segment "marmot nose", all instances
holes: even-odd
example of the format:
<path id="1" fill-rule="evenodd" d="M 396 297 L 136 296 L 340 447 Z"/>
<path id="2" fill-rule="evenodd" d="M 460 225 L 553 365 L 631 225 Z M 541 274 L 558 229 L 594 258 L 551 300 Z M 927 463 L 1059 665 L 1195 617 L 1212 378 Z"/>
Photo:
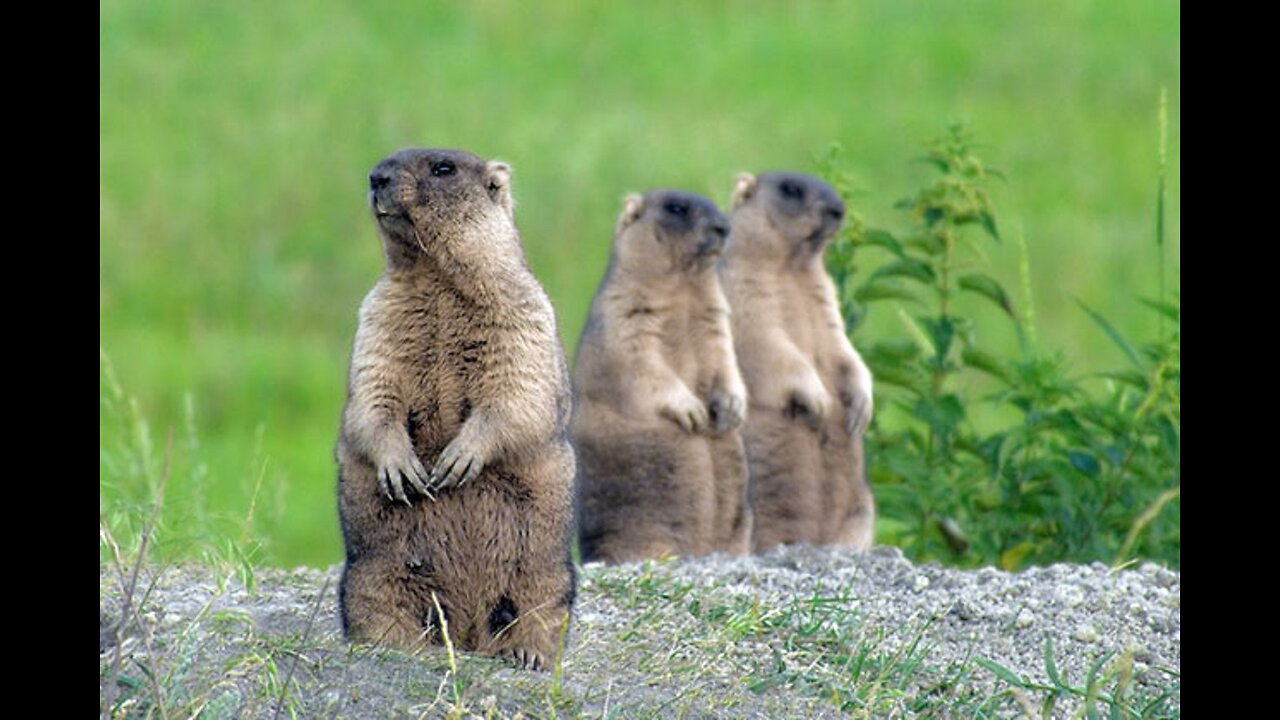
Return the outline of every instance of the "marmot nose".
<path id="1" fill-rule="evenodd" d="M 726 238 L 729 232 L 729 228 L 726 222 L 718 220 L 716 220 L 709 224 L 708 230 L 711 234 L 715 235 L 718 239 L 722 240 Z"/>
<path id="2" fill-rule="evenodd" d="M 829 218 L 835 221 L 841 221 L 845 211 L 843 205 L 831 205 L 826 208 L 825 215 Z"/>
<path id="3" fill-rule="evenodd" d="M 369 175 L 370 188 L 372 191 L 376 191 L 385 188 L 391 183 L 391 176 L 381 173 L 375 172 Z"/>

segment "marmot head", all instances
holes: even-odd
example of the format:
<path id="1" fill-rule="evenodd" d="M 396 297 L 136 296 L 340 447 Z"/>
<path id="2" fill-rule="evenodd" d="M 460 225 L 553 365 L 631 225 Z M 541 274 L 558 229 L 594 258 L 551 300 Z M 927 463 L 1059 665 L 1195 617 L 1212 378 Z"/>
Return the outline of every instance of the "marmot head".
<path id="1" fill-rule="evenodd" d="M 788 256 L 820 254 L 841 225 L 845 211 L 845 205 L 833 188 L 818 178 L 796 173 L 771 172 L 758 175 L 743 173 L 738 176 L 732 197 L 732 213 L 735 225 L 744 221 L 751 227 L 772 229 L 773 242 L 781 241 L 785 246 L 771 248 Z M 760 237 L 751 239 L 758 242 L 765 239 Z"/>
<path id="2" fill-rule="evenodd" d="M 514 235 L 514 204 L 510 189 L 511 167 L 502 161 L 486 161 L 471 153 L 459 150 L 410 148 L 398 151 L 377 164 L 369 174 L 369 204 L 386 246 L 389 260 L 411 260 L 419 254 L 436 255 L 439 251 L 452 252 L 451 243 L 465 242 L 470 236 L 483 240 Z"/>
<path id="3" fill-rule="evenodd" d="M 672 190 L 655 190 L 642 195 L 632 193 L 625 198 L 616 229 L 614 243 L 614 260 L 633 270 L 646 270 L 661 274 L 676 271 L 698 271 L 712 268 L 723 247 L 729 228 L 727 219 L 709 199 L 696 194 Z"/>

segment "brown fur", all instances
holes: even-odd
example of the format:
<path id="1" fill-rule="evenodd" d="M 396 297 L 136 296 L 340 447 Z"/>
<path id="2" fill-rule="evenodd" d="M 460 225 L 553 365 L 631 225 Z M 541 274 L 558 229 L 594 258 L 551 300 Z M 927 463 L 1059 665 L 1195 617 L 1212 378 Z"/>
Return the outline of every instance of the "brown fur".
<path id="1" fill-rule="evenodd" d="M 549 299 L 527 267 L 513 217 L 508 166 L 459 151 L 411 149 L 398 152 L 377 165 L 371 175 L 370 200 L 387 259 L 386 270 L 361 305 L 338 447 L 339 505 L 347 556 L 340 591 L 343 626 L 348 637 L 412 649 L 439 642 L 444 624 L 459 649 L 513 657 L 522 665 L 545 669 L 553 659 L 575 594 L 575 580 L 568 550 L 572 531 L 574 456 L 566 435 L 570 406 L 566 367 Z"/>
<path id="2" fill-rule="evenodd" d="M 744 431 L 755 513 L 754 551 L 763 552 L 781 543 L 832 544 L 864 548 L 871 544 L 875 505 L 863 466 L 862 433 L 871 414 L 871 373 L 846 336 L 833 284 L 823 267 L 823 251 L 841 224 L 845 207 L 833 190 L 818 179 L 803 175 L 774 173 L 740 176 L 734 194 L 730 236 L 720 270 L 732 311 L 734 340 L 751 404 Z"/>
<path id="3" fill-rule="evenodd" d="M 749 549 L 751 520 L 740 426 L 745 408 L 744 388 L 735 360 L 726 302 L 714 267 L 728 229 L 727 221 L 708 199 L 687 193 L 656 191 L 628 197 L 615 236 L 611 262 L 593 301 L 576 356 L 574 372 L 575 408 L 571 430 L 578 453 L 583 558 L 619 562 L 666 555 L 695 555 L 718 551 L 744 555 Z"/>

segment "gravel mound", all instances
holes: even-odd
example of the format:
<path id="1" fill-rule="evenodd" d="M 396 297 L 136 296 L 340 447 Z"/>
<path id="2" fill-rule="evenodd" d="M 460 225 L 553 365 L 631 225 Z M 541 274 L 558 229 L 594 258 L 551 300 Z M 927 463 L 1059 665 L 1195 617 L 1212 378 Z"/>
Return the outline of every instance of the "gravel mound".
<path id="1" fill-rule="evenodd" d="M 145 570 L 140 588 L 147 591 L 137 621 L 118 627 L 123 603 L 115 571 L 101 570 L 100 657 L 102 698 L 114 694 L 119 715 L 138 716 L 163 704 L 168 714 L 201 709 L 205 717 L 271 717 L 278 708 L 301 717 L 898 717 L 1039 716 L 1046 697 L 1052 700 L 1051 716 L 1069 717 L 1079 708 L 1091 669 L 1104 696 L 1117 694 L 1124 709 L 1159 717 L 1178 716 L 1180 702 L 1180 574 L 1152 564 L 1114 572 L 1101 564 L 1049 566 L 1012 574 L 993 569 L 959 570 L 911 563 L 892 547 L 863 553 L 793 546 L 751 559 L 716 557 L 585 569 L 563 665 L 559 674 L 521 672 L 491 660 L 433 650 L 415 656 L 342 642 L 336 608 L 337 569 L 259 570 L 252 593 L 237 579 L 200 566 Z"/>

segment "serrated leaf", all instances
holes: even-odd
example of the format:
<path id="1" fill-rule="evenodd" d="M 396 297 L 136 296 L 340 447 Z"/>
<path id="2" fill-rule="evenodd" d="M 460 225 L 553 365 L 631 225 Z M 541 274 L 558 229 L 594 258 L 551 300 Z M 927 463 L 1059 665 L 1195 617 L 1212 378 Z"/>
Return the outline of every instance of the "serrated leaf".
<path id="1" fill-rule="evenodd" d="M 929 334 L 932 346 L 935 350 L 935 358 L 945 359 L 950 351 L 954 339 L 956 335 L 956 325 L 948 315 L 937 318 L 920 317 L 920 323 Z"/>
<path id="2" fill-rule="evenodd" d="M 999 243 L 1002 240 L 998 232 L 994 216 L 989 212 L 984 210 L 979 213 L 979 219 L 983 227 L 991 237 Z"/>
<path id="3" fill-rule="evenodd" d="M 883 340 L 870 348 L 863 354 L 868 358 L 873 358 L 877 361 L 902 362 L 919 357 L 921 350 L 918 344 L 908 339 Z"/>
<path id="4" fill-rule="evenodd" d="M 994 278 L 982 273 L 971 273 L 961 277 L 958 282 L 959 287 L 986 297 L 998 305 L 1010 316 L 1016 318 L 1012 304 L 1007 294 L 1003 288 Z"/>
<path id="5" fill-rule="evenodd" d="M 929 233 L 920 235 L 918 234 L 908 238 L 903 242 L 904 246 L 916 248 L 931 256 L 938 256 L 942 254 L 946 251 L 946 241 L 940 235 Z"/>
<path id="6" fill-rule="evenodd" d="M 1147 390 L 1149 386 L 1148 378 L 1143 373 L 1133 370 L 1122 370 L 1118 371 L 1109 371 L 1098 373 L 1098 376 L 1109 378 L 1130 385 L 1143 391 Z"/>
<path id="7" fill-rule="evenodd" d="M 997 677 L 1007 683 L 1016 687 L 1025 689 L 1027 684 L 1009 669 L 993 661 L 982 658 L 974 658 L 975 662 L 991 672 Z"/>
<path id="8" fill-rule="evenodd" d="M 964 365 L 984 372 L 1002 381 L 1008 385 L 1013 385 L 1010 370 L 1002 359 L 978 349 L 970 347 L 963 351 L 961 357 Z"/>
<path id="9" fill-rule="evenodd" d="M 901 245 L 893 235 L 887 231 L 878 229 L 871 229 L 866 232 L 865 243 L 883 247 L 889 250 L 899 257 L 902 257 L 904 253 Z"/>
<path id="10" fill-rule="evenodd" d="M 952 430 L 964 420 L 965 414 L 964 406 L 954 394 L 947 394 L 934 401 L 922 400 L 913 407 L 913 414 L 940 432 Z"/>
<path id="11" fill-rule="evenodd" d="M 897 307 L 899 319 L 907 330 L 908 334 L 912 337 L 926 354 L 931 355 L 936 355 L 936 349 L 924 331 L 915 320 L 911 318 L 901 306 Z"/>
<path id="12" fill-rule="evenodd" d="M 909 290 L 898 285 L 887 282 L 879 282 L 871 281 L 857 288 L 854 293 L 854 299 L 860 303 L 864 303 L 892 299 L 914 302 L 919 302 L 919 298 Z"/>
<path id="13" fill-rule="evenodd" d="M 1175 322 L 1180 322 L 1180 307 L 1171 303 L 1143 298 L 1139 301 L 1163 315 L 1169 318 Z"/>
<path id="14" fill-rule="evenodd" d="M 903 258 L 877 268 L 872 274 L 871 279 L 886 277 L 902 277 L 914 280 L 927 285 L 932 285 L 936 277 L 932 268 L 925 262 L 910 258 Z"/>
<path id="15" fill-rule="evenodd" d="M 1117 346 L 1135 366 L 1141 370 L 1145 370 L 1144 365 L 1133 347 L 1105 318 L 1078 299 L 1077 303 Z"/>
<path id="16" fill-rule="evenodd" d="M 928 393 L 927 381 L 918 372 L 905 368 L 883 367 L 876 367 L 872 365 L 876 384 L 888 384 L 908 390 L 917 395 L 924 395 Z"/>
<path id="17" fill-rule="evenodd" d="M 949 172 L 950 167 L 946 160 L 940 157 L 934 156 L 923 156 L 915 158 L 916 161 L 932 165 L 944 173 Z"/>
<path id="18" fill-rule="evenodd" d="M 1101 466 L 1097 459 L 1093 456 L 1086 453 L 1075 451 L 1068 452 L 1068 459 L 1072 467 L 1084 473 L 1090 477 L 1095 477 L 1101 472 Z"/>

